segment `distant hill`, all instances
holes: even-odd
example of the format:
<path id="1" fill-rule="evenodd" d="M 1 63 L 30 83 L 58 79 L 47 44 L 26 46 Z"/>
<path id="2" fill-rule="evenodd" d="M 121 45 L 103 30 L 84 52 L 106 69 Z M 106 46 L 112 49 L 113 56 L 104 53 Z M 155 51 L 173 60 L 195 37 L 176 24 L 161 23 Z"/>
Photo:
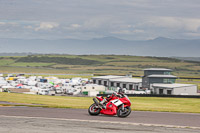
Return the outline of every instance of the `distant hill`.
<path id="1" fill-rule="evenodd" d="M 198 62 L 200 62 L 200 57 L 174 57 L 174 58 L 185 61 Z"/>
<path id="2" fill-rule="evenodd" d="M 107 54 L 126 55 L 149 56 L 161 56 L 170 57 L 174 56 L 187 57 L 200 57 L 200 51 L 199 53 L 200 45 L 200 40 L 172 39 L 160 37 L 152 40 L 140 41 L 133 41 L 125 40 L 113 37 L 107 37 L 103 38 L 99 38 L 88 40 L 65 39 L 55 40 L 32 39 L 20 39 L 4 38 L 0 39 L 0 53 L 41 53 L 46 54 L 50 53 L 59 54 L 74 54 L 78 55 L 89 54 Z"/>

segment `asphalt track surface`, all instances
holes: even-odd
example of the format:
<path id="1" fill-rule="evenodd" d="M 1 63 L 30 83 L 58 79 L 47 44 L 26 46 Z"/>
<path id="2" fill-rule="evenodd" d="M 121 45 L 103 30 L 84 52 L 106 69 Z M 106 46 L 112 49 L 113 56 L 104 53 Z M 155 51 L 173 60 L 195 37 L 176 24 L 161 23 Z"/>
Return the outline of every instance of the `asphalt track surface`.
<path id="1" fill-rule="evenodd" d="M 161 132 L 166 133 L 170 132 L 177 133 L 186 133 L 190 132 L 199 133 L 200 131 L 200 114 L 186 113 L 177 113 L 157 112 L 153 112 L 133 111 L 129 117 L 125 118 L 119 118 L 115 116 L 105 116 L 107 115 L 91 116 L 89 115 L 86 109 L 63 109 L 51 108 L 29 107 L 0 107 L 0 132 L 19 132 L 23 133 L 28 132 L 88 132 L 117 132 L 115 131 L 124 132 L 138 132 L 142 133 L 151 132 Z"/>

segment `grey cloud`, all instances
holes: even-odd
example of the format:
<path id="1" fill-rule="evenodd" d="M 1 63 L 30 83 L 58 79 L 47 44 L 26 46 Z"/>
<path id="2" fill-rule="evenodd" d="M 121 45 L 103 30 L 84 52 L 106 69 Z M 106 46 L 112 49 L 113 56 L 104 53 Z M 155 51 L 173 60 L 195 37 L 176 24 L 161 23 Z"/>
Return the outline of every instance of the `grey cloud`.
<path id="1" fill-rule="evenodd" d="M 1 33 L 0 37 L 19 37 L 25 38 L 29 37 L 50 39 L 53 38 L 72 38 L 89 39 L 97 37 L 114 36 L 125 39 L 146 39 L 160 36 L 178 38 L 198 38 L 200 33 L 199 29 L 200 11 L 200 0 L 133 0 L 61 0 L 9 0 L 0 0 L 0 31 L 5 31 L 5 34 Z"/>

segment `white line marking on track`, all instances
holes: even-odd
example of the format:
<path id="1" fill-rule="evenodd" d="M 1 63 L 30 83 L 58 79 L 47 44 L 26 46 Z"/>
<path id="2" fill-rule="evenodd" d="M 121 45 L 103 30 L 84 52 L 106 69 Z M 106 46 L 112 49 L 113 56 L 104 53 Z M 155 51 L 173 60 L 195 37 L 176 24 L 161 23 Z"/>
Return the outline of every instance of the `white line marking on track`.
<path id="1" fill-rule="evenodd" d="M 184 114 L 191 115 L 195 115 L 200 116 L 200 113 L 189 113 L 175 112 L 159 112 L 145 111 L 135 111 L 133 112 L 143 113 L 144 112 L 145 113 L 146 112 L 154 114 L 154 113 L 167 114 L 181 115 L 186 115 Z"/>
<path id="2" fill-rule="evenodd" d="M 53 118 L 41 117 L 37 117 L 21 116 L 12 116 L 0 115 L 0 117 L 15 118 L 21 118 L 28 119 L 32 118 L 37 119 L 55 120 L 68 121 L 84 122 L 90 122 L 101 123 L 120 124 L 128 125 L 143 126 L 148 126 L 159 127 L 174 128 L 180 128 L 185 129 L 183 128 L 192 129 L 199 129 L 200 131 L 200 127 L 183 126 L 171 125 L 156 124 L 152 124 L 138 123 L 122 122 L 107 121 L 91 120 L 87 120 L 75 119 L 71 119 L 57 118 Z"/>

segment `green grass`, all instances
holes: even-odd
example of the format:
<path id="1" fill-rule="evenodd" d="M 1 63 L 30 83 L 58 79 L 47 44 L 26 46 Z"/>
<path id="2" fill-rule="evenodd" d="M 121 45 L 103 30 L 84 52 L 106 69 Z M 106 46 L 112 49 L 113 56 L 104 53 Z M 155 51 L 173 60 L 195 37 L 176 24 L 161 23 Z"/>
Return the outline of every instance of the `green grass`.
<path id="1" fill-rule="evenodd" d="M 170 112 L 199 113 L 200 113 L 200 99 L 190 98 L 165 98 L 145 97 L 130 97 L 132 104 L 131 109 L 137 111 L 153 111 Z M 41 105 L 34 105 L 37 106 L 55 108 L 69 108 L 86 109 L 93 103 L 92 98 L 93 97 L 77 97 L 51 96 L 31 95 L 25 94 L 5 93 L 0 93 L 0 101 L 5 101 L 17 103 L 39 104 L 43 104 Z"/>
<path id="2" fill-rule="evenodd" d="M 136 110 L 149 111 L 153 111 L 170 112 L 182 112 L 187 113 L 185 112 L 196 113 L 200 113 L 200 99 L 190 98 L 166 98 L 144 97 L 136 97 L 134 98 L 130 98 L 133 103 L 134 109 Z"/>
<path id="3" fill-rule="evenodd" d="M 14 63 L 14 60 L 10 59 L 0 59 L 0 66 L 6 66 L 11 64 Z"/>
<path id="4" fill-rule="evenodd" d="M 166 68 L 173 69 L 173 74 L 179 77 L 191 77 L 200 78 L 200 63 L 196 62 L 181 61 L 175 59 L 160 57 L 151 57 L 137 56 L 115 55 L 33 55 L 35 56 L 9 57 L 0 57 L 0 73 L 25 73 L 29 72 L 36 73 L 48 73 L 56 74 L 54 73 L 69 74 L 77 74 L 79 73 L 107 75 L 107 74 L 118 75 L 122 75 L 131 74 L 134 76 L 143 76 L 143 69 L 148 68 Z"/>
<path id="5" fill-rule="evenodd" d="M 56 63 L 36 63 L 38 62 L 33 63 L 35 62 L 31 63 L 17 62 L 19 63 L 14 63 L 9 66 L 23 67 L 42 67 L 51 66 L 55 64 Z"/>

